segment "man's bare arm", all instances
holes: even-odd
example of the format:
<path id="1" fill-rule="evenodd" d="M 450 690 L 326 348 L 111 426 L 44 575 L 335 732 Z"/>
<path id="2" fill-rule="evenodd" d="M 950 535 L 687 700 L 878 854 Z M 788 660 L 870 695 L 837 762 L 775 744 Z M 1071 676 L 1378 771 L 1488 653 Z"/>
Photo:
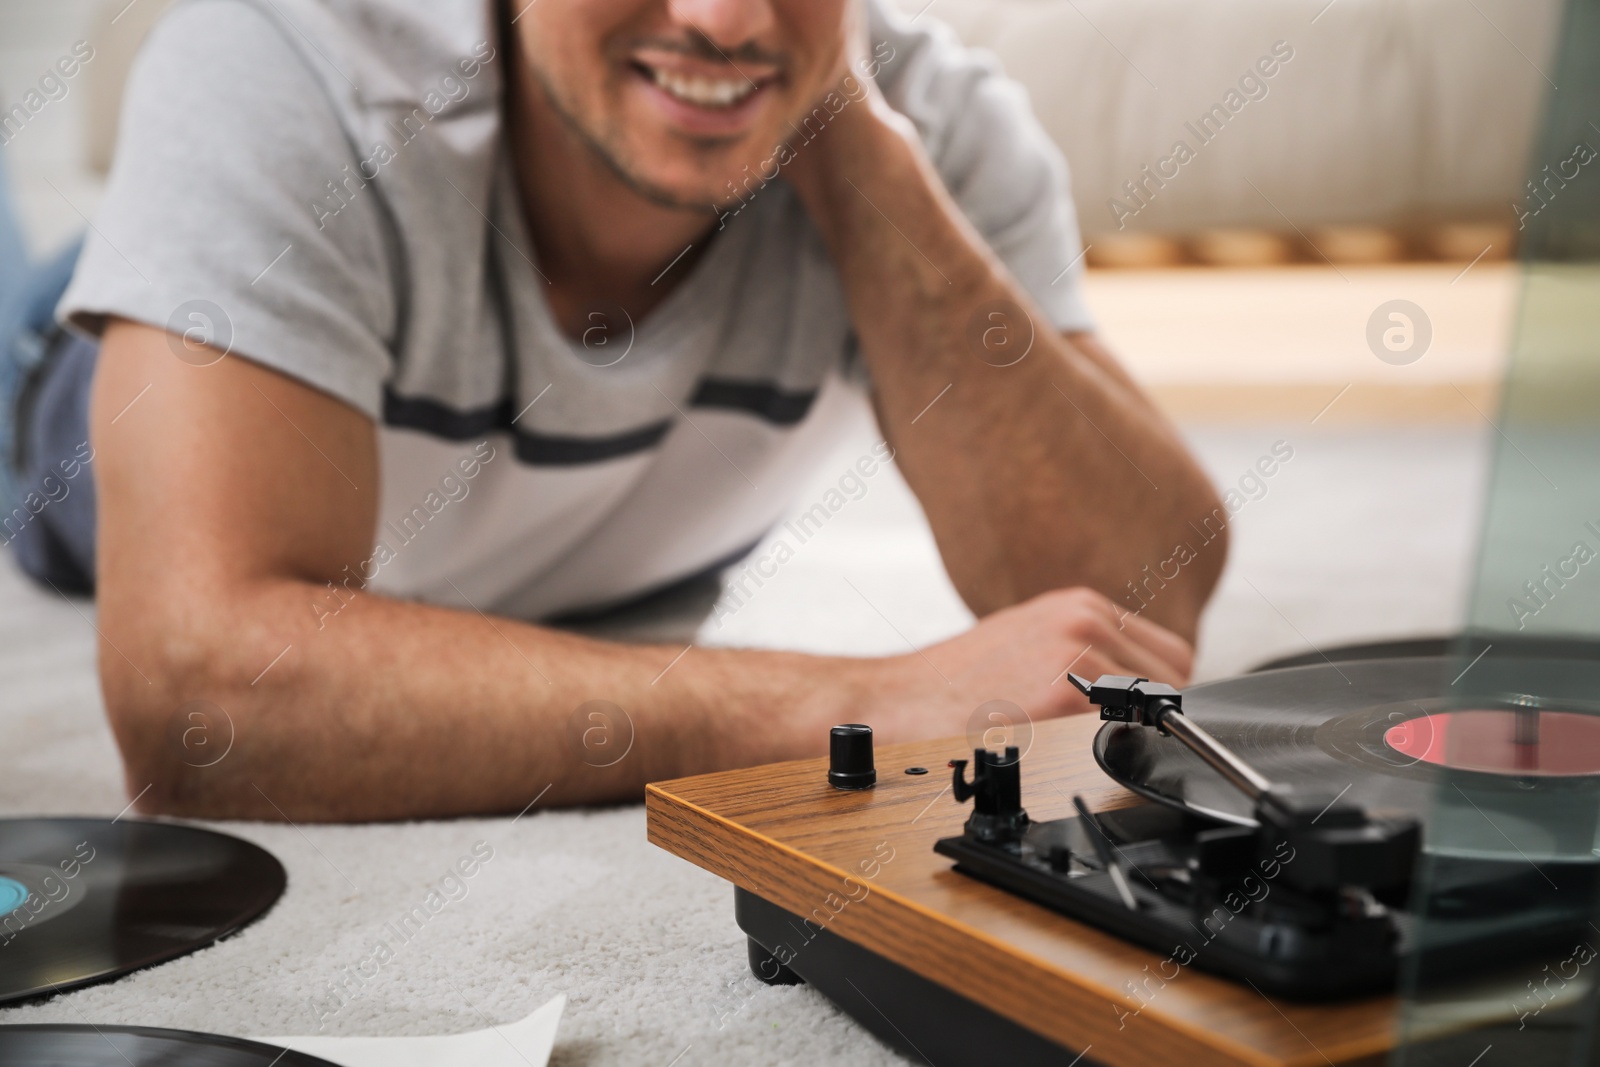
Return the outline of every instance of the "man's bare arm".
<path id="1" fill-rule="evenodd" d="M 1215 540 L 1179 565 L 1171 563 L 1177 544 L 1196 541 L 1193 528 L 1220 506 L 1216 495 L 1169 425 L 1114 359 L 1089 335 L 1060 336 L 950 198 L 911 127 L 876 95 L 844 109 L 822 137 L 800 150 L 788 170 L 838 263 L 874 388 L 879 418 L 904 473 L 927 513 L 952 579 L 970 607 L 981 615 L 1055 587 L 1085 584 L 1132 610 L 1141 603 L 1127 596 L 1130 581 L 1155 593 L 1143 614 L 1192 640 L 1200 612 L 1223 567 L 1226 541 Z M 1147 586 L 1148 568 L 1178 566 L 1178 575 Z M 1032 349 L 1014 365 L 1001 366 L 1021 352 L 1031 336 Z"/>
<path id="2" fill-rule="evenodd" d="M 377 453 L 371 420 L 334 399 L 234 355 L 200 368 L 175 358 L 167 335 L 150 327 L 113 322 L 104 340 L 91 409 L 98 494 L 100 671 L 107 709 L 126 763 L 129 791 L 144 810 L 215 817 L 358 820 L 519 811 L 537 796 L 543 805 L 637 798 L 647 780 L 823 752 L 831 723 L 868 720 L 889 740 L 959 734 L 974 706 L 992 698 L 1012 699 L 1040 717 L 1082 708 L 1069 687 L 1051 681 L 1087 645 L 1080 671 L 1123 670 L 1179 680 L 1190 670 L 1187 647 L 1156 628 L 1119 630 L 1104 599 L 1083 591 L 1041 598 L 922 653 L 878 659 L 824 658 L 788 653 L 694 648 L 673 665 L 680 648 L 607 644 L 507 619 L 360 594 L 328 618 L 329 587 L 371 554 L 376 522 Z M 610 729 L 573 713 L 591 699 L 609 701 L 626 712 Z"/>
<path id="3" fill-rule="evenodd" d="M 796 684 L 806 656 L 697 650 L 661 675 L 680 649 L 607 644 L 507 620 L 362 594 L 329 618 L 330 587 L 372 553 L 378 472 L 372 423 L 333 399 L 235 356 L 201 369 L 173 358 L 165 333 L 114 323 L 105 340 L 92 412 L 100 502 L 100 610 L 102 674 L 108 708 L 128 765 L 129 785 L 149 809 L 245 817 L 349 820 L 519 810 L 549 785 L 546 804 L 639 796 L 645 780 L 797 753 L 802 723 L 827 721 L 817 703 L 844 700 L 850 663 L 831 664 L 837 680 L 828 690 Z M 581 704 L 598 698 L 626 708 L 636 734 L 630 754 L 611 767 L 596 767 L 627 742 L 625 722 L 584 742 L 568 721 Z"/>

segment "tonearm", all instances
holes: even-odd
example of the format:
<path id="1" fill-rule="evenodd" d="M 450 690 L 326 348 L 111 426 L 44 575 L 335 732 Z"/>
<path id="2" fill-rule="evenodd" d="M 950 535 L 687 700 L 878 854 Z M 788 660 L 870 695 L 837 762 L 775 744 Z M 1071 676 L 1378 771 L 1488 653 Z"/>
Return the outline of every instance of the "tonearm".
<path id="1" fill-rule="evenodd" d="M 1270 839 L 1262 844 L 1288 843 L 1297 859 L 1285 869 L 1285 880 L 1308 892 L 1364 890 L 1383 900 L 1403 902 L 1421 845 L 1419 821 L 1409 816 L 1375 818 L 1343 792 L 1331 796 L 1319 791 L 1300 791 L 1285 783 L 1274 783 L 1183 713 L 1182 694 L 1171 686 L 1136 677 L 1105 675 L 1093 682 L 1069 673 L 1069 681 L 1099 709 L 1101 719 L 1152 728 L 1179 741 L 1254 803 L 1255 820 Z"/>

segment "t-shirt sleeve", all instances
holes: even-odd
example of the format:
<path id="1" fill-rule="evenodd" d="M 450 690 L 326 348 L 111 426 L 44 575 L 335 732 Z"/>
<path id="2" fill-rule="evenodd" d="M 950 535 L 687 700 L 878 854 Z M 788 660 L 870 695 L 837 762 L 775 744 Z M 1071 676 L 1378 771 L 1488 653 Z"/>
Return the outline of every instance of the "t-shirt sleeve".
<path id="1" fill-rule="evenodd" d="M 1082 296 L 1082 248 L 1065 159 L 1034 115 L 1024 87 L 1004 75 L 992 55 L 962 46 L 953 33 L 930 15 L 912 22 L 880 0 L 870 3 L 873 41 L 883 65 L 876 80 L 890 103 L 915 124 L 938 171 L 957 204 L 1018 281 L 1062 331 L 1089 330 L 1093 324 Z"/>
<path id="2" fill-rule="evenodd" d="M 241 0 L 194 0 L 171 11 L 149 37 L 129 77 L 113 171 L 72 282 L 57 312 L 70 328 L 98 337 L 108 317 L 122 317 L 198 338 L 303 381 L 377 418 L 384 384 L 392 371 L 391 352 L 397 317 L 394 275 L 377 189 L 359 179 L 359 161 L 317 74 L 274 19 Z"/>

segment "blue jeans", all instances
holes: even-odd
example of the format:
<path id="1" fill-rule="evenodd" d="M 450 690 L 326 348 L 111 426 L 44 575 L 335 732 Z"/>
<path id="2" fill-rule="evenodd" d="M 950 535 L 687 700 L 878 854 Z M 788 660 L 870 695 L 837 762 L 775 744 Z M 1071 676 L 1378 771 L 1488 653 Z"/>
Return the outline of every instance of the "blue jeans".
<path id="1" fill-rule="evenodd" d="M 0 541 L 9 544 L 20 567 L 27 575 L 64 593 L 91 594 L 94 584 L 95 495 L 88 435 L 88 396 L 99 345 L 63 331 L 54 324 L 53 312 L 72 275 L 80 249 L 79 242 L 41 264 L 29 259 L 14 212 L 4 172 L 0 167 Z"/>

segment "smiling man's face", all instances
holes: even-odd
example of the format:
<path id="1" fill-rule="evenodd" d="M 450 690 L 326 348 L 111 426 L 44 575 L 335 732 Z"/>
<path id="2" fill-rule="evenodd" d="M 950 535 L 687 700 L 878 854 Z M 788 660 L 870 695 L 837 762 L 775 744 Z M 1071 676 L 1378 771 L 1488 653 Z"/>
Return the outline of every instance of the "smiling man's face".
<path id="1" fill-rule="evenodd" d="M 839 69 L 849 0 L 533 0 L 511 0 L 513 10 L 524 10 L 515 25 L 525 60 L 548 100 L 580 138 L 631 186 L 658 202 L 699 209 L 735 199 L 733 188 L 771 159 L 777 146 L 795 135 L 790 123 L 812 109 Z"/>

